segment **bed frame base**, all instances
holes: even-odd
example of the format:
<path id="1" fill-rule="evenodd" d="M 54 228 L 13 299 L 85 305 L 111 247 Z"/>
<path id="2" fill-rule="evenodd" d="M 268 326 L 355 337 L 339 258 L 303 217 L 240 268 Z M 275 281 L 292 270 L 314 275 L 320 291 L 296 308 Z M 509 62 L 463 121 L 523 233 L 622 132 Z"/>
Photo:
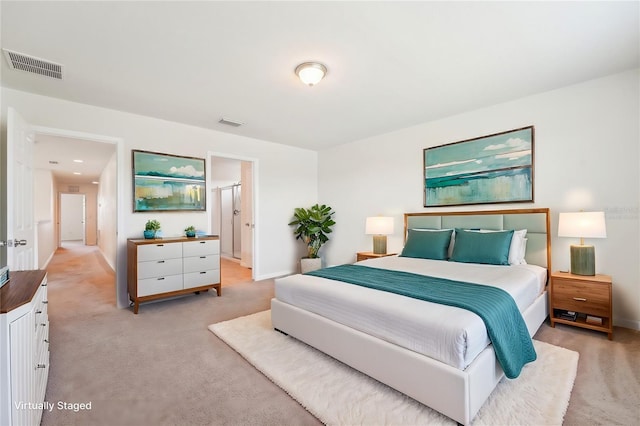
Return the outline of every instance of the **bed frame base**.
<path id="1" fill-rule="evenodd" d="M 280 301 L 274 298 L 271 302 L 271 313 L 273 327 L 312 346 L 346 364 L 434 409 L 461 424 L 469 425 L 504 374 L 496 358 L 493 348 L 490 344 L 473 362 L 467 369 L 463 371 L 396 345 L 376 338 L 318 315 Z M 546 291 L 545 291 L 523 315 L 532 336 L 547 316 L 548 312 Z"/>

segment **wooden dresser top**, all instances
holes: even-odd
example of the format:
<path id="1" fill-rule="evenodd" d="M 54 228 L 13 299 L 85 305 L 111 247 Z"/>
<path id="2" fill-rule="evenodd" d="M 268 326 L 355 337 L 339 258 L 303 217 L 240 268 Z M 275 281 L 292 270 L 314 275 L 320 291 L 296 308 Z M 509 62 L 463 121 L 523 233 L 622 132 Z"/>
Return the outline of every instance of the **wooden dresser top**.
<path id="1" fill-rule="evenodd" d="M 207 240 L 218 240 L 220 236 L 214 235 L 206 235 L 204 236 L 188 237 L 184 236 L 180 237 L 168 237 L 149 239 L 129 238 L 127 242 L 138 245 L 153 244 L 174 243 L 179 242 L 189 242 Z"/>
<path id="2" fill-rule="evenodd" d="M 35 270 L 31 271 L 10 271 L 10 281 L 0 289 L 0 314 L 5 314 L 31 301 L 35 295 L 46 274 L 45 270 Z"/>

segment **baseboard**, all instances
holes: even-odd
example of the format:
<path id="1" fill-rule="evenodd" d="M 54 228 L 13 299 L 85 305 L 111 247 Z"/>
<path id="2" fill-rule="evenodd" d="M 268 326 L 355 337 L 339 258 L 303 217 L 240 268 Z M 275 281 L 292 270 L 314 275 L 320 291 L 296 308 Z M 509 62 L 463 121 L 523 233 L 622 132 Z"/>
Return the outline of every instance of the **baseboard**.
<path id="1" fill-rule="evenodd" d="M 46 261 L 41 269 L 45 269 L 46 270 L 55 253 L 55 249 L 50 255 Z"/>
<path id="2" fill-rule="evenodd" d="M 280 272 L 264 274 L 257 276 L 254 277 L 254 280 L 257 281 L 276 278 L 286 276 L 292 274 L 296 272 L 290 271 L 282 271 Z"/>
<path id="3" fill-rule="evenodd" d="M 630 320 L 618 318 L 614 318 L 614 326 L 622 327 L 634 330 L 640 331 L 640 321 L 634 320 Z"/>

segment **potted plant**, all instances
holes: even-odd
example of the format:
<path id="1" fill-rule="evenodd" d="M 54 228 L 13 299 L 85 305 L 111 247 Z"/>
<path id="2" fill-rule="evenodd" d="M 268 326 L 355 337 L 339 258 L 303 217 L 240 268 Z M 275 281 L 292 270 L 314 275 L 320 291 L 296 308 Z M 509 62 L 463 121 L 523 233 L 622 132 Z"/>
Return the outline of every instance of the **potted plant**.
<path id="1" fill-rule="evenodd" d="M 148 239 L 152 239 L 156 237 L 156 233 L 161 227 L 160 222 L 154 219 L 151 219 L 146 222 L 144 233 L 144 238 Z"/>
<path id="2" fill-rule="evenodd" d="M 192 224 L 184 229 L 186 236 L 190 238 L 195 237 L 196 233 L 196 230 L 194 226 Z"/>
<path id="3" fill-rule="evenodd" d="M 307 246 L 308 252 L 308 257 L 301 260 L 301 269 L 302 273 L 321 268 L 321 260 L 318 256 L 318 252 L 322 245 L 328 241 L 328 234 L 332 232 L 331 227 L 336 224 L 332 217 L 334 214 L 331 207 L 324 205 L 315 204 L 310 208 L 295 208 L 294 213 L 294 220 L 288 224 L 296 227 L 293 232 L 297 239 L 301 239 Z"/>

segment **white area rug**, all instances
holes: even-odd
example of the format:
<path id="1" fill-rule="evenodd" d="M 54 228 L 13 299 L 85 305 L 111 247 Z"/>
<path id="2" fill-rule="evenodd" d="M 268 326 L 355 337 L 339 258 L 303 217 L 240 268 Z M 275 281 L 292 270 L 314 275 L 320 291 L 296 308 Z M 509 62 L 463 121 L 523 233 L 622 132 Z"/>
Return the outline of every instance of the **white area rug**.
<path id="1" fill-rule="evenodd" d="M 271 325 L 270 310 L 210 325 L 209 329 L 239 353 L 267 377 L 284 390 L 321 421 L 329 425 L 426 425 L 456 425 L 454 421 L 400 393 L 297 340 L 275 331 Z M 504 377 L 473 421 L 473 425 L 561 425 L 567 408 L 577 369 L 579 353 L 534 340 L 538 360 L 525 366 L 518 380 L 509 380 Z"/>

